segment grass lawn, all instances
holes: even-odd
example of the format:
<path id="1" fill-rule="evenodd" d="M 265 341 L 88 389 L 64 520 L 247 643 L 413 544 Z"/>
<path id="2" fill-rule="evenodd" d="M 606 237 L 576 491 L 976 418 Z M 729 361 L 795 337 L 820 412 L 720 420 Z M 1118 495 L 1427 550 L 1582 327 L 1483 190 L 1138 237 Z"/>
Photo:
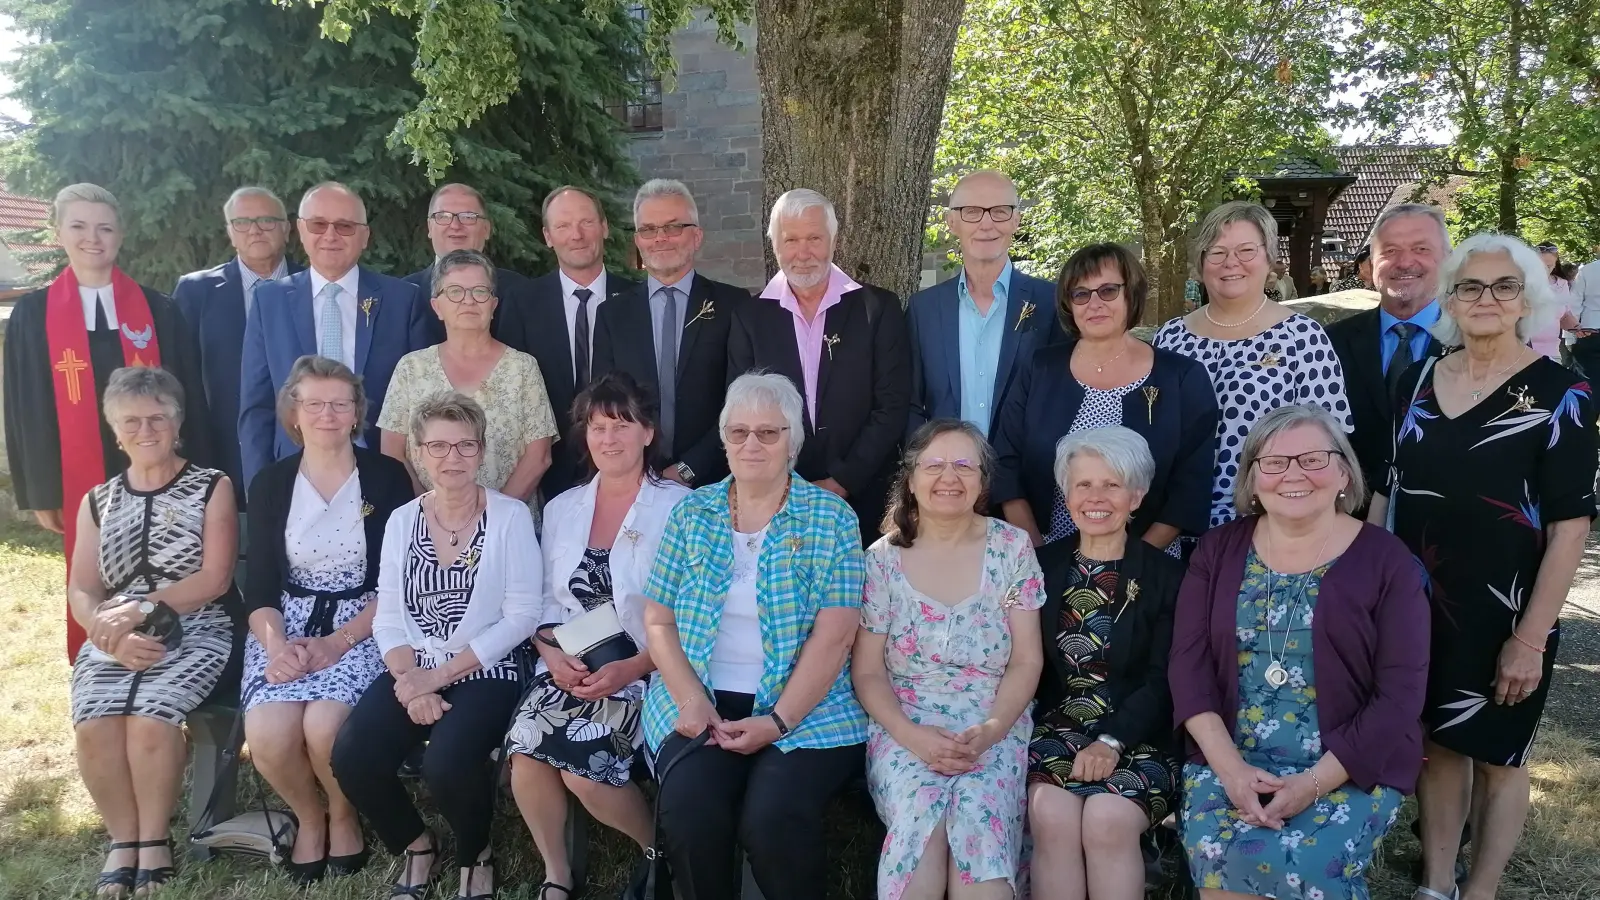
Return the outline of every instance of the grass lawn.
<path id="1" fill-rule="evenodd" d="M 63 659 L 63 568 L 59 540 L 28 527 L 0 523 L 0 619 L 7 627 L 0 645 L 0 900 L 40 900 L 86 896 L 102 863 L 105 835 L 75 769 L 67 694 L 69 670 Z M 1600 761 L 1592 744 L 1551 726 L 1542 734 L 1533 771 L 1534 795 L 1528 830 L 1501 894 L 1502 900 L 1575 900 L 1600 897 Z M 303 891 L 262 864 L 226 859 L 202 865 L 180 865 L 180 876 L 162 896 L 171 900 L 352 900 L 385 897 L 394 865 L 380 852 L 365 874 Z M 842 802 L 829 840 L 836 873 L 831 898 L 870 898 L 879 833 L 861 820 L 858 802 Z M 531 900 L 540 868 L 526 831 L 507 799 L 495 834 L 505 900 Z M 633 866 L 634 850 L 602 826 L 592 826 L 589 898 L 615 897 Z M 1419 850 L 1405 826 L 1413 809 L 1409 803 L 1371 880 L 1376 900 L 1408 900 L 1411 886 L 1405 875 Z M 247 766 L 241 796 L 253 796 L 256 781 Z M 456 882 L 452 871 L 435 896 L 450 897 Z M 1179 900 L 1176 892 L 1158 900 Z"/>

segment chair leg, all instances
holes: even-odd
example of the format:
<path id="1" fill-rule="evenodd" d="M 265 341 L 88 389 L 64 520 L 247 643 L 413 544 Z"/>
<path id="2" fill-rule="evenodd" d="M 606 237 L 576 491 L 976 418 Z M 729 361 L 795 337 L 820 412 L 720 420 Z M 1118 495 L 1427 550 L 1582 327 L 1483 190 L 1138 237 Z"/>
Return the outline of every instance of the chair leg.
<path id="1" fill-rule="evenodd" d="M 221 791 L 215 813 L 217 822 L 224 821 L 236 815 L 237 766 L 225 772 L 224 760 L 232 725 L 233 711 L 196 710 L 187 721 L 192 748 L 191 779 L 187 818 L 190 833 L 195 829 L 208 801 L 216 791 Z M 204 862 L 216 855 L 210 849 L 192 844 L 188 853 L 193 861 Z M 233 746 L 235 754 L 240 749 Z"/>

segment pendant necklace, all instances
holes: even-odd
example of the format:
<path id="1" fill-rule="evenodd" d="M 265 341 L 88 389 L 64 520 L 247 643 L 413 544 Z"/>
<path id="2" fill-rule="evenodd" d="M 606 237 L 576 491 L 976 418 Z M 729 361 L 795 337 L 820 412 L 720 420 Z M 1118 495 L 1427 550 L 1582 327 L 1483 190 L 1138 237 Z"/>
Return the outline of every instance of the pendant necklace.
<path id="1" fill-rule="evenodd" d="M 1120 352 L 1101 363 L 1097 363 L 1090 361 L 1086 361 L 1087 364 L 1093 366 L 1097 374 L 1103 373 L 1105 367 L 1109 365 L 1126 354 L 1129 347 L 1125 344 L 1124 349 Z"/>
<path id="2" fill-rule="evenodd" d="M 1218 321 L 1212 314 L 1210 303 L 1202 307 L 1202 311 L 1209 322 L 1215 326 L 1226 329 L 1235 328 L 1246 324 L 1256 318 L 1266 305 L 1268 299 L 1264 294 L 1261 302 L 1251 314 L 1244 319 L 1234 323 L 1226 323 Z"/>
<path id="3" fill-rule="evenodd" d="M 439 514 L 436 504 L 430 504 L 435 523 L 442 529 L 450 533 L 449 544 L 452 548 L 457 546 L 459 541 L 459 532 L 477 520 L 479 512 L 478 507 L 478 499 L 475 495 L 470 516 L 460 526 L 453 528 L 447 525 Z M 438 494 L 434 494 L 435 502 Z"/>
<path id="4" fill-rule="evenodd" d="M 1313 567 L 1303 574 L 1293 601 L 1284 618 L 1285 625 L 1283 637 L 1283 646 L 1281 651 L 1274 651 L 1273 644 L 1272 626 L 1269 619 L 1266 628 L 1270 663 L 1264 674 L 1265 679 L 1272 688 L 1282 688 L 1290 679 L 1290 675 L 1282 660 L 1287 652 L 1288 636 L 1292 628 L 1293 619 L 1304 596 L 1311 574 L 1315 571 L 1332 536 L 1331 529 L 1314 559 Z M 1266 569 L 1268 606 L 1269 611 L 1274 598 L 1273 591 L 1273 567 L 1263 559 L 1263 564 Z"/>
<path id="5" fill-rule="evenodd" d="M 1471 399 L 1476 403 L 1490 381 L 1499 376 L 1503 375 L 1524 358 L 1528 351 L 1525 347 L 1511 362 L 1497 372 L 1489 374 L 1483 379 L 1478 381 L 1478 390 L 1470 390 Z M 1471 379 L 1471 360 L 1467 359 L 1465 368 L 1467 376 Z"/>
<path id="6" fill-rule="evenodd" d="M 739 528 L 739 519 L 736 482 L 730 482 L 729 489 L 730 518 L 736 537 L 742 534 Z M 760 531 L 756 533 L 744 535 L 747 550 L 752 553 L 757 551 L 761 537 Z M 776 510 L 781 510 L 785 505 L 789 497 L 792 480 L 786 480 L 783 493 Z"/>

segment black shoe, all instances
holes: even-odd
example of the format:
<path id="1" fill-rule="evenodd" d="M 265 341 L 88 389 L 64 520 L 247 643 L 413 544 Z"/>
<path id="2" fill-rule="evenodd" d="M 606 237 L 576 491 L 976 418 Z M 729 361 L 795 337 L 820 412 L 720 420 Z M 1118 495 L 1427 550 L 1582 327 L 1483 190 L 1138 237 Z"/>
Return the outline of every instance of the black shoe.
<path id="1" fill-rule="evenodd" d="M 327 860 L 327 876 L 337 878 L 346 877 L 355 875 L 363 871 L 367 864 L 370 854 L 366 847 L 354 854 L 339 856 L 329 856 Z"/>
<path id="2" fill-rule="evenodd" d="M 469 868 L 465 888 L 470 892 L 473 878 L 478 868 L 490 868 L 490 890 L 486 893 L 469 893 L 461 896 L 457 900 L 494 900 L 496 892 L 494 867 L 496 862 L 492 853 L 488 858 L 473 863 Z"/>
<path id="3" fill-rule="evenodd" d="M 325 875 L 329 862 L 329 858 L 327 850 L 328 836 L 326 832 L 321 858 L 308 862 L 300 863 L 287 859 L 282 863 L 282 867 L 290 879 L 303 886 L 313 884 L 321 880 Z"/>
<path id="4" fill-rule="evenodd" d="M 123 866 L 100 872 L 96 883 L 94 897 L 99 898 L 127 898 L 136 886 L 137 870 L 136 866 Z M 108 845 L 108 860 L 110 854 L 120 850 L 137 849 L 140 845 L 136 842 L 113 842 Z"/>
<path id="5" fill-rule="evenodd" d="M 398 884 L 391 887 L 390 899 L 403 898 L 407 900 L 426 900 L 432 890 L 434 880 L 439 870 L 439 848 L 437 836 L 431 836 L 431 845 L 428 849 L 422 850 L 405 849 L 401 877 L 405 877 L 410 870 L 411 861 L 416 857 L 433 856 L 435 861 L 430 865 L 425 882 L 418 884 Z"/>
<path id="6" fill-rule="evenodd" d="M 582 889 L 578 887 L 567 887 L 551 882 L 543 882 L 536 888 L 534 900 L 581 900 Z M 546 891 L 560 891 L 564 893 L 559 897 L 548 895 Z"/>
<path id="7" fill-rule="evenodd" d="M 174 866 L 170 864 L 151 869 L 139 868 L 135 872 L 134 897 L 146 897 L 155 893 L 176 875 Z M 171 840 L 167 839 L 137 842 L 136 846 L 140 848 L 157 847 L 166 847 L 171 852 Z"/>

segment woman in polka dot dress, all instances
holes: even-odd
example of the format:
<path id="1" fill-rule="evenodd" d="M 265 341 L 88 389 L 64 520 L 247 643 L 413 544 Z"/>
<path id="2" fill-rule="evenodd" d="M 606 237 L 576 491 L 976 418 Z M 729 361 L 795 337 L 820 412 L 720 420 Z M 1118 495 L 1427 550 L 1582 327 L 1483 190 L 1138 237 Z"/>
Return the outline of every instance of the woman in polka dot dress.
<path id="1" fill-rule="evenodd" d="M 1156 334 L 1153 345 L 1195 359 L 1207 369 L 1220 406 L 1216 468 L 1212 486 L 1210 524 L 1212 528 L 1234 519 L 1233 493 L 1240 451 L 1250 427 L 1266 413 L 1285 405 L 1311 403 L 1325 407 L 1347 432 L 1353 428 L 1341 367 L 1329 340 L 1319 322 L 1268 299 L 1264 291 L 1271 272 L 1272 249 L 1278 246 L 1277 226 L 1269 211 L 1257 204 L 1235 200 L 1213 210 L 1203 221 L 1190 252 L 1211 302 L 1186 316 L 1168 321 Z"/>

